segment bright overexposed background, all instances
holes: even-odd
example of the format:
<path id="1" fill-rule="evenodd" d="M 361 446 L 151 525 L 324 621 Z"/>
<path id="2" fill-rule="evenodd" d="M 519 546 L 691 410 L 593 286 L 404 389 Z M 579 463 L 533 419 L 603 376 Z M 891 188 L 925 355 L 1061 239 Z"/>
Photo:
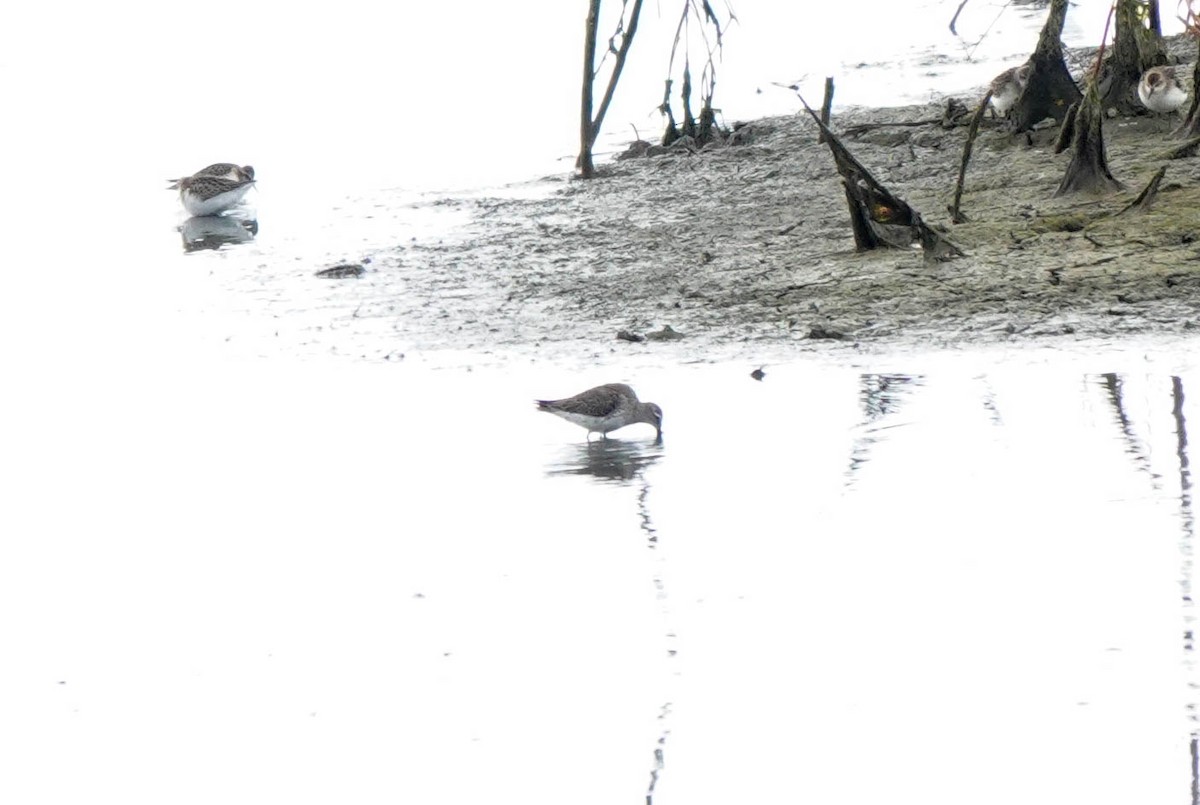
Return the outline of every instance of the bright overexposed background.
<path id="1" fill-rule="evenodd" d="M 572 172 L 585 3 L 82 3 L 6 7 L 0 46 L 3 416 L 0 547 L 0 803 L 641 803 L 656 769 L 655 802 L 1186 803 L 1195 673 L 1188 643 L 1194 523 L 1171 378 L 1190 394 L 1182 411 L 1195 423 L 1196 341 L 1183 339 L 877 355 L 776 351 L 761 384 L 741 362 L 695 363 L 685 349 L 572 355 L 418 353 L 392 363 L 377 357 L 405 349 L 403 320 L 368 345 L 342 343 L 313 269 L 453 233 L 466 212 L 430 202 L 442 190 L 494 192 L 496 184 Z M 1043 11 L 970 0 L 953 38 L 946 29 L 957 2 L 742 3 L 728 32 L 717 98 L 727 120 L 796 111 L 790 81 L 816 96 L 826 75 L 836 76 L 839 104 L 902 103 L 975 89 L 1033 48 Z M 252 244 L 184 255 L 176 229 L 184 218 L 163 180 L 226 159 L 256 166 L 259 232 Z M 580 429 L 534 411 L 530 400 L 627 380 L 667 411 L 663 445 L 630 428 L 616 446 L 588 446 Z M 650 2 L 603 144 L 656 133 L 668 49 L 679 8 Z M 1068 43 L 1095 44 L 1107 5 L 1091 1 L 1071 7 Z M 1121 409 L 1103 372 L 1120 376 Z"/>
<path id="2" fill-rule="evenodd" d="M 540 0 L 517 5 L 485 2 L 381 4 L 362 0 L 292 6 L 219 0 L 199 6 L 143 2 L 19 4 L 10 9 L 0 39 L 0 89 L 6 109 L 7 162 L 20 176 L 60 182 L 95 163 L 121 167 L 113 182 L 186 172 L 213 160 L 248 162 L 292 192 L 337 178 L 343 187 L 467 188 L 568 170 L 577 147 L 582 37 L 586 3 Z M 885 105 L 979 88 L 1001 69 L 1032 51 L 1045 9 L 988 0 L 967 2 L 952 36 L 947 27 L 958 3 L 947 0 L 791 4 L 743 0 L 732 5 L 738 21 L 728 24 L 718 72 L 717 103 L 729 121 L 797 110 L 793 94 L 772 84 L 798 81 L 818 101 L 825 75 L 836 77 L 838 103 Z M 661 132 L 659 106 L 681 3 L 647 2 L 631 56 L 605 127 L 612 143 Z M 1108 3 L 1090 0 L 1072 5 L 1064 35 L 1070 45 L 1099 44 Z M 693 80 L 698 81 L 705 54 L 695 20 L 690 52 Z M 91 203 L 103 207 L 103 188 L 81 188 Z M 726 6 L 713 4 L 724 21 Z"/>

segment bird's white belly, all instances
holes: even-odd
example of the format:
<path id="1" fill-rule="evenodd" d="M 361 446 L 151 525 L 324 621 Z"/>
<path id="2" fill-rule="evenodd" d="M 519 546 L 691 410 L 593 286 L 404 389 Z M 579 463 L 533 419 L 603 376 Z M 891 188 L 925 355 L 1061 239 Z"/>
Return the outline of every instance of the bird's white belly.
<path id="1" fill-rule="evenodd" d="M 611 417 L 605 418 L 569 412 L 554 410 L 553 413 L 572 423 L 585 428 L 591 432 L 607 433 L 622 426 L 623 422 L 619 417 Z"/>
<path id="2" fill-rule="evenodd" d="M 1020 90 L 1014 87 L 1007 87 L 1000 92 L 993 95 L 991 99 L 991 103 L 997 115 L 1002 116 L 1014 105 L 1019 96 Z"/>
<path id="3" fill-rule="evenodd" d="M 1174 111 L 1180 107 L 1187 98 L 1187 94 L 1177 86 L 1173 86 L 1151 93 L 1146 92 L 1144 88 L 1139 85 L 1139 97 L 1147 108 L 1157 113 L 1165 113 Z"/>
<path id="4" fill-rule="evenodd" d="M 189 190 L 181 191 L 181 200 L 186 211 L 192 216 L 203 216 L 214 215 L 230 208 L 240 202 L 253 185 L 248 184 L 220 193 L 208 199 L 201 199 Z"/>

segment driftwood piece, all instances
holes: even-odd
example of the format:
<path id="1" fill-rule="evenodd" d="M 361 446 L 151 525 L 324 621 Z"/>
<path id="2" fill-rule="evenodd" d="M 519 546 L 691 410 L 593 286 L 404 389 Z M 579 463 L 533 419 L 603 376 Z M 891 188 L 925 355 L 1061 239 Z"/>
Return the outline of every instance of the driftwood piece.
<path id="1" fill-rule="evenodd" d="M 866 132 L 885 128 L 909 128 L 943 124 L 943 118 L 928 118 L 914 121 L 888 121 L 858 124 L 847 127 L 844 131 L 844 135 L 850 137 L 856 137 Z"/>
<path id="2" fill-rule="evenodd" d="M 843 136 L 856 138 L 865 132 L 888 128 L 912 128 L 928 126 L 939 126 L 944 129 L 950 129 L 968 124 L 961 121 L 970 114 L 964 103 L 955 98 L 947 98 L 946 106 L 940 118 L 926 118 L 909 121 L 886 121 L 858 124 L 846 127 L 843 131 Z"/>
<path id="3" fill-rule="evenodd" d="M 960 204 L 964 187 L 965 175 L 979 127 L 991 100 L 992 92 L 989 90 L 980 102 L 978 107 L 971 119 L 960 164 L 960 168 L 952 205 L 949 210 L 952 223 L 965 223 L 966 219 L 961 213 Z"/>
<path id="4" fill-rule="evenodd" d="M 1160 158 L 1172 160 L 1191 157 L 1196 155 L 1198 147 L 1200 147 L 1200 136 L 1197 136 L 1163 153 Z"/>
<path id="5" fill-rule="evenodd" d="M 1010 111 L 1012 130 L 1017 133 L 1031 130 L 1036 124 L 1050 116 L 1060 123 L 1064 120 L 1070 106 L 1079 101 L 1081 94 L 1071 77 L 1065 63 L 1061 37 L 1069 0 L 1052 0 L 1051 8 L 1034 52 L 1030 59 L 1031 71 L 1025 88 Z"/>
<path id="6" fill-rule="evenodd" d="M 821 120 L 819 115 L 800 97 L 801 102 L 818 126 L 831 150 L 838 171 L 841 176 L 849 210 L 857 251 L 864 251 L 885 247 L 907 249 L 920 242 L 926 260 L 943 260 L 964 255 L 962 251 L 946 238 L 925 224 L 918 213 L 884 187 L 849 151 L 835 134 Z"/>
<path id="7" fill-rule="evenodd" d="M 942 128 L 949 129 L 962 125 L 967 125 L 962 122 L 963 118 L 969 117 L 971 113 L 966 104 L 956 98 L 952 97 L 946 100 L 946 106 L 943 112 L 941 123 Z"/>
<path id="8" fill-rule="evenodd" d="M 1077 192 L 1106 193 L 1122 189 L 1121 183 L 1114 178 L 1108 168 L 1103 139 L 1102 122 L 1104 114 L 1095 81 L 1091 79 L 1075 117 L 1073 129 L 1073 152 L 1072 159 L 1059 186 L 1054 195 L 1059 196 Z"/>
<path id="9" fill-rule="evenodd" d="M 1116 214 L 1121 215 L 1135 209 L 1139 212 L 1145 212 L 1155 201 L 1161 182 L 1165 175 L 1166 169 L 1165 165 L 1159 168 L 1143 190 L 1125 207 Z"/>

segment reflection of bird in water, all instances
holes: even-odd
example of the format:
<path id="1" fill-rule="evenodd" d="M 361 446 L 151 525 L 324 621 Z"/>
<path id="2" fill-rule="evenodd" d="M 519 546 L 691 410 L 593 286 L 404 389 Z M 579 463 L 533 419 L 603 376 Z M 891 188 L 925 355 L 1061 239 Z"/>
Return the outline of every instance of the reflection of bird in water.
<path id="1" fill-rule="evenodd" d="M 179 189 L 182 181 L 186 178 L 193 178 L 204 176 L 223 178 L 239 182 L 253 181 L 255 177 L 254 167 L 247 165 L 241 166 L 231 163 L 214 163 L 196 172 L 189 177 L 182 177 L 178 179 L 171 180 L 168 189 Z"/>
<path id="2" fill-rule="evenodd" d="M 258 224 L 256 220 L 244 220 L 235 216 L 203 216 L 188 218 L 179 228 L 183 241 L 184 252 L 190 252 L 208 249 L 217 249 L 222 245 L 250 242 L 258 232 Z"/>
<path id="3" fill-rule="evenodd" d="M 639 479 L 645 469 L 658 461 L 662 453 L 661 442 L 650 443 L 625 441 L 617 439 L 607 439 L 565 446 L 561 457 L 551 463 L 545 472 L 549 476 L 586 475 L 602 481 L 626 483 Z"/>
<path id="4" fill-rule="evenodd" d="M 1180 108 L 1187 99 L 1187 93 L 1177 75 L 1174 66 L 1160 66 L 1148 69 L 1143 74 L 1138 86 L 1138 96 L 1144 106 L 1152 112 L 1161 113 L 1170 113 Z"/>
<path id="5" fill-rule="evenodd" d="M 534 400 L 539 410 L 549 412 L 586 429 L 590 438 L 591 433 L 600 432 L 606 439 L 607 433 L 635 423 L 647 423 L 656 427 L 656 438 L 661 438 L 663 413 L 660 407 L 653 403 L 640 402 L 634 390 L 626 384 L 604 384 L 571 397 L 557 400 Z"/>
<path id="6" fill-rule="evenodd" d="M 1004 117 L 1016 102 L 1027 85 L 1032 68 L 1030 63 L 1025 64 L 1005 70 L 993 80 L 990 86 L 992 94 L 990 102 L 997 116 Z"/>

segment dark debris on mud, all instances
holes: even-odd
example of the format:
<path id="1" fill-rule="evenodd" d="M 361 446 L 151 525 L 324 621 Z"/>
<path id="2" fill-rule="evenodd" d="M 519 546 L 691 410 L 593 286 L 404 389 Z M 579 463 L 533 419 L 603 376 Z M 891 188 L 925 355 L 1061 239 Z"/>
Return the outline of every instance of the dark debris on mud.
<path id="1" fill-rule="evenodd" d="M 1173 121 L 1151 117 L 1107 120 L 1105 129 L 1110 167 L 1127 191 L 1108 196 L 1053 198 L 1070 156 L 1053 154 L 1054 128 L 1018 139 L 989 123 L 976 142 L 961 207 L 970 221 L 952 226 L 948 213 L 967 129 L 937 124 L 870 128 L 845 143 L 879 180 L 955 241 L 967 256 L 946 262 L 924 262 L 919 249 L 855 252 L 845 198 L 829 149 L 818 143 L 815 125 L 797 115 L 753 122 L 739 128 L 735 143 L 626 159 L 602 166 L 598 179 L 566 181 L 549 197 L 463 200 L 475 213 L 459 238 L 409 245 L 393 259 L 411 306 L 440 310 L 434 346 L 468 348 L 575 341 L 609 350 L 620 332 L 642 335 L 668 326 L 686 335 L 689 350 L 724 344 L 776 342 L 819 350 L 833 343 L 941 346 L 1059 336 L 1078 338 L 1132 334 L 1179 334 L 1200 329 L 1200 159 L 1164 160 Z M 878 110 L 851 109 L 833 118 L 835 132 L 864 124 L 941 119 L 945 104 Z M 1166 178 L 1150 211 L 1117 215 L 1164 163 Z"/>

